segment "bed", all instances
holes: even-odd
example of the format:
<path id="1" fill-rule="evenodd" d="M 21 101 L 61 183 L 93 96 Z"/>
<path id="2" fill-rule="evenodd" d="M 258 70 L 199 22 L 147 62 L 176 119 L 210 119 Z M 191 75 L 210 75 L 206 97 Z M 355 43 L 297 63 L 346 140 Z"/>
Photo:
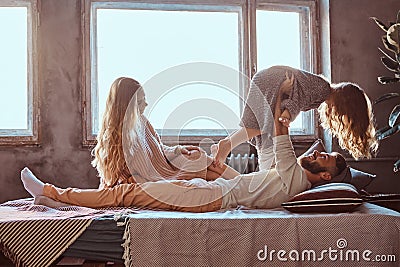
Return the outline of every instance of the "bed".
<path id="1" fill-rule="evenodd" d="M 34 205 L 32 199 L 21 199 L 0 204 L 0 250 L 18 266 L 31 266 L 46 267 L 56 263 L 63 258 L 85 259 L 100 262 L 113 262 L 120 265 L 131 266 L 294 266 L 298 267 L 327 266 L 400 266 L 400 213 L 365 201 L 374 200 L 374 196 L 361 196 L 360 193 L 377 177 L 348 166 L 342 173 L 332 179 L 334 183 L 310 189 L 295 196 L 279 208 L 267 210 L 239 208 L 205 213 L 190 213 L 129 208 L 90 209 L 83 207 L 70 206 L 54 209 L 39 205 Z M 303 155 L 307 155 L 315 150 L 326 151 L 321 140 L 317 140 Z M 400 194 L 386 195 L 383 199 L 393 201 L 397 206 L 400 202 Z"/>
<path id="2" fill-rule="evenodd" d="M 399 266 L 400 258 L 400 213 L 380 206 L 368 203 L 360 203 L 352 212 L 326 213 L 294 213 L 282 208 L 267 210 L 255 210 L 242 208 L 203 213 L 191 213 L 134 209 L 121 209 L 95 210 L 78 207 L 51 209 L 38 205 L 34 205 L 30 199 L 25 199 L 0 204 L 0 240 L 3 251 L 20 266 L 48 266 L 64 256 L 90 259 L 100 261 L 112 261 L 130 266 L 360 266 Z M 40 227 L 51 236 L 59 235 L 58 239 L 62 239 L 61 230 L 66 230 L 66 222 L 77 221 L 71 231 L 67 231 L 64 244 L 54 255 L 49 255 L 48 249 L 34 254 L 36 261 L 26 264 L 18 255 L 14 255 L 10 245 L 5 243 L 5 229 L 15 229 L 11 239 L 15 243 L 25 244 L 24 233 L 28 228 L 17 224 L 23 222 L 30 224 L 37 221 L 34 233 L 40 232 Z M 41 238 L 37 244 L 44 247 L 50 238 Z M 32 247 L 26 246 L 24 253 L 31 253 Z M 56 222 L 50 230 L 48 222 Z M 45 263 L 40 258 L 51 259 Z M 11 214 L 12 218 L 3 214 Z"/>

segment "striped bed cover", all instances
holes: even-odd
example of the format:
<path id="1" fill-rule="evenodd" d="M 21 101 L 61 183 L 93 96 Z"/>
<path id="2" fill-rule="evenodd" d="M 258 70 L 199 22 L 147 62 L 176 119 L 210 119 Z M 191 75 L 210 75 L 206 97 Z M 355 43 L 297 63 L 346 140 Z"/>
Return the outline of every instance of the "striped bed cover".
<path id="1" fill-rule="evenodd" d="M 318 267 L 322 266 L 343 267 L 400 267 L 400 213 L 369 203 L 365 203 L 355 211 L 347 213 L 306 213 L 302 214 L 289 212 L 281 208 L 266 210 L 243 209 L 225 210 L 200 214 L 192 213 L 157 211 L 143 211 L 129 216 L 129 227 L 130 251 L 132 266 L 247 266 Z"/>
<path id="2" fill-rule="evenodd" d="M 0 249 L 17 267 L 21 266 L 34 267 L 46 267 L 51 265 L 86 229 L 91 224 L 92 220 L 98 217 L 111 214 L 111 210 L 98 210 L 82 207 L 74 206 L 62 207 L 55 209 L 40 205 L 34 205 L 32 199 L 23 199 L 6 202 L 0 205 Z"/>

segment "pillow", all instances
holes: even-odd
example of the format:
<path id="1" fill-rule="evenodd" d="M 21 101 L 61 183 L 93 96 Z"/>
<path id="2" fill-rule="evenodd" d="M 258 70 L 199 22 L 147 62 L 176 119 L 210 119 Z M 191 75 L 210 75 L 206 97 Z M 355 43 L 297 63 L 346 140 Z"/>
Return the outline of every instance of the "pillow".
<path id="1" fill-rule="evenodd" d="M 282 203 L 282 207 L 292 212 L 303 213 L 327 213 L 348 212 L 352 211 L 358 207 L 363 203 L 363 200 L 354 186 L 346 183 L 329 183 L 311 189 L 298 194 L 291 198 L 289 201 Z"/>
<path id="2" fill-rule="evenodd" d="M 340 174 L 336 176 L 331 179 L 331 182 L 340 182 L 349 183 L 356 187 L 359 190 L 365 189 L 371 182 L 376 176 L 375 174 L 372 174 L 361 171 L 356 169 L 352 167 L 347 166 Z"/>
<path id="3" fill-rule="evenodd" d="M 330 182 L 343 183 L 349 183 L 356 187 L 358 191 L 366 188 L 377 175 L 361 171 L 349 166 L 347 166 L 340 174 L 332 178 Z M 302 156 L 307 156 L 311 154 L 315 150 L 322 152 L 326 152 L 326 150 L 322 140 L 318 138 L 310 147 L 307 151 L 302 154 Z"/>

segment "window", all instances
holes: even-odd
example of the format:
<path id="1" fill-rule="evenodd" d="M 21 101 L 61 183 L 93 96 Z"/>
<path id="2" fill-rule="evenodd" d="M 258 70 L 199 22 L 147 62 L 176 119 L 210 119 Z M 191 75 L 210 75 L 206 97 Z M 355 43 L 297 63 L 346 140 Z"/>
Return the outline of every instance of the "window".
<path id="1" fill-rule="evenodd" d="M 34 69 L 35 60 L 34 56 L 35 46 L 36 25 L 35 18 L 32 14 L 36 14 L 36 4 L 32 1 L 8 1 L 0 0 L 0 35 L 3 37 L 0 43 L 0 92 L 1 96 L 0 101 L 0 144 L 5 145 L 14 144 L 35 144 L 38 140 L 37 118 L 38 114 L 36 80 L 34 73 Z"/>
<path id="2" fill-rule="evenodd" d="M 99 130 L 101 117 L 110 85 L 117 77 L 126 76 L 136 78 L 144 87 L 149 105 L 146 113 L 153 125 L 163 137 L 175 137 L 179 135 L 180 141 L 194 140 L 199 141 L 205 137 L 220 138 L 237 128 L 250 79 L 255 70 L 278 64 L 283 64 L 314 71 L 313 43 L 309 39 L 312 32 L 310 22 L 311 11 L 314 7 L 314 1 L 303 1 L 299 4 L 273 4 L 243 0 L 206 2 L 181 0 L 174 3 L 160 1 L 156 4 L 145 1 L 139 2 L 102 1 L 86 0 L 85 4 L 84 31 L 85 78 L 86 82 L 84 106 L 86 124 L 84 138 L 90 145 Z M 291 128 L 292 134 L 304 136 L 314 136 L 316 132 L 313 112 L 300 115 Z M 285 37 L 291 43 L 290 50 L 282 45 L 282 31 L 276 30 L 276 25 L 285 25 Z"/>
<path id="3" fill-rule="evenodd" d="M 317 71 L 315 67 L 315 55 L 312 55 L 316 45 L 312 43 L 311 35 L 315 40 L 319 34 L 315 34 L 313 25 L 310 22 L 314 15 L 312 11 L 315 9 L 314 3 L 305 1 L 302 5 L 271 4 L 266 1 L 258 4 L 256 11 L 256 32 L 257 54 L 255 61 L 257 62 L 257 69 L 264 69 L 274 65 L 286 65 L 306 70 L 312 72 Z M 290 131 L 292 135 L 307 137 L 315 135 L 317 130 L 315 115 L 314 109 L 307 112 L 301 112 L 299 116 L 291 123 Z"/>

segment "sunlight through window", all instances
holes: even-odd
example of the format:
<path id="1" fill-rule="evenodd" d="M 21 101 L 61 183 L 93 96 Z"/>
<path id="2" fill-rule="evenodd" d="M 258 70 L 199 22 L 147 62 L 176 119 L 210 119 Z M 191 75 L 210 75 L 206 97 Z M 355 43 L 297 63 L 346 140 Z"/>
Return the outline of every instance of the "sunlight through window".
<path id="1" fill-rule="evenodd" d="M 2 36 L 0 44 L 0 92 L 1 96 L 0 101 L 0 129 L 28 129 L 28 96 L 27 55 L 27 8 L 23 7 L 0 7 L 0 35 Z"/>
<path id="2" fill-rule="evenodd" d="M 103 113 L 109 88 L 114 79 L 121 76 L 128 76 L 137 79 L 144 87 L 150 107 L 154 107 L 149 118 L 156 129 L 172 129 L 177 126 L 179 130 L 183 125 L 165 124 L 169 117 L 174 116 L 179 120 L 185 114 L 178 114 L 177 109 L 184 105 L 190 105 L 194 115 L 201 116 L 208 112 L 201 103 L 195 100 L 201 98 L 229 107 L 231 111 L 220 118 L 224 121 L 232 121 L 228 127 L 238 128 L 240 105 L 239 92 L 232 93 L 214 86 L 202 83 L 195 86 L 184 86 L 168 92 L 164 95 L 157 91 L 146 90 L 146 82 L 155 75 L 171 67 L 190 62 L 211 62 L 224 65 L 239 71 L 239 58 L 238 13 L 232 12 L 213 12 L 141 10 L 100 9 L 97 12 L 97 57 L 99 113 Z M 222 127 L 218 124 L 211 123 L 207 120 L 199 120 L 196 124 L 184 122 L 186 128 L 210 129 Z"/>
<path id="3" fill-rule="evenodd" d="M 86 0 L 91 9 L 86 14 L 91 27 L 85 27 L 85 35 L 90 36 L 85 43 L 85 47 L 90 55 L 85 61 L 90 63 L 90 74 L 86 82 L 91 94 L 86 94 L 87 99 L 91 104 L 86 118 L 93 123 L 86 125 L 87 140 L 93 140 L 99 129 L 110 85 L 116 78 L 125 76 L 134 78 L 144 85 L 148 106 L 145 114 L 156 129 L 163 131 L 161 135 L 178 130 L 182 135 L 186 129 L 189 136 L 203 135 L 218 136 L 226 136 L 226 129 L 233 130 L 238 128 L 242 110 L 249 86 L 249 78 L 253 69 L 261 70 L 274 65 L 285 65 L 314 72 L 314 51 L 312 37 L 314 17 L 310 15 L 316 9 L 312 1 L 305 1 L 305 3 L 257 1 L 255 10 L 250 8 L 250 2 L 230 3 L 216 1 L 213 5 L 203 4 L 199 1 L 163 4 L 143 2 L 106 1 Z M 237 71 L 238 76 L 235 80 L 234 90 L 228 90 L 211 82 L 178 84 L 173 88 L 166 88 L 161 84 L 157 90 L 146 88 L 147 84 L 160 74 L 174 67 L 195 62 L 203 62 L 219 64 Z M 316 127 L 313 110 L 299 115 L 291 125 L 290 130 L 293 135 L 316 136 Z M 256 66 L 250 66 L 253 62 L 257 62 Z M 212 116 L 210 111 L 217 115 Z"/>
<path id="4" fill-rule="evenodd" d="M 295 12 L 285 12 L 262 10 L 257 10 L 256 14 L 257 18 L 257 61 L 258 71 L 275 65 L 285 65 L 297 68 L 302 68 L 301 55 L 302 52 L 300 47 L 301 41 L 300 14 Z M 303 129 L 307 128 L 308 120 L 305 120 L 304 116 L 312 117 L 312 110 L 306 114 L 302 111 L 291 124 L 291 128 L 290 129 L 292 133 L 300 133 L 304 131 Z"/>

